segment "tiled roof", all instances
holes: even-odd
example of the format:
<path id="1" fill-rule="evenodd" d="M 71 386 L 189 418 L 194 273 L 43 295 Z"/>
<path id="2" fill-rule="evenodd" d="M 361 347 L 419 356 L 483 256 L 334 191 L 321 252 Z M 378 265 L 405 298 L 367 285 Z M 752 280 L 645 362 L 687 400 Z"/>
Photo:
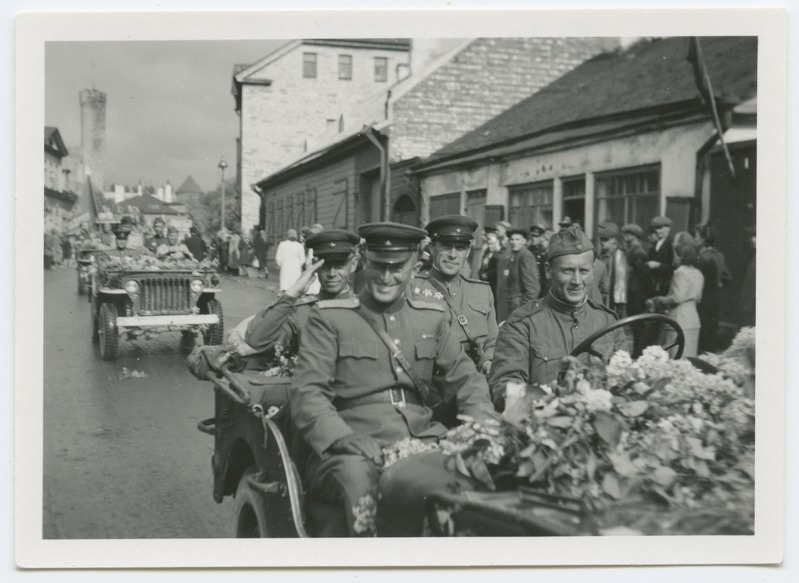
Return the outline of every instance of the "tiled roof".
<path id="1" fill-rule="evenodd" d="M 582 64 L 531 96 L 434 153 L 429 160 L 437 160 L 527 138 L 534 135 L 587 125 L 607 118 L 645 110 L 666 112 L 681 105 L 699 105 L 700 99 L 691 64 L 687 60 L 689 37 L 675 37 L 665 39 L 641 41 L 622 51 L 602 54 Z M 757 37 L 701 37 L 701 45 L 716 96 L 736 104 L 757 94 Z"/>

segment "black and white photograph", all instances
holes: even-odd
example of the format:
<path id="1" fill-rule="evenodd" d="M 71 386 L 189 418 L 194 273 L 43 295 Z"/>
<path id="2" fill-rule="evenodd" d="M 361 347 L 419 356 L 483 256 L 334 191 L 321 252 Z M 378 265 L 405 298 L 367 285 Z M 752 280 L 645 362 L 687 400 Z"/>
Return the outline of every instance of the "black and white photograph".
<path id="1" fill-rule="evenodd" d="M 592 24 L 591 14 L 461 13 L 427 30 L 411 12 L 376 26 L 366 13 L 318 19 L 315 25 L 293 14 L 194 14 L 178 33 L 175 15 L 28 14 L 17 20 L 17 199 L 37 200 L 17 209 L 16 313 L 32 315 L 32 329 L 17 330 L 16 483 L 17 550 L 20 567 L 186 567 L 723 564 L 783 562 L 783 416 L 785 308 L 785 14 L 780 11 L 730 11 L 714 26 L 689 25 L 666 11 L 657 27 L 627 11 L 619 23 Z M 20 357 L 36 371 L 21 380 Z M 145 553 L 125 553 L 133 540 Z"/>

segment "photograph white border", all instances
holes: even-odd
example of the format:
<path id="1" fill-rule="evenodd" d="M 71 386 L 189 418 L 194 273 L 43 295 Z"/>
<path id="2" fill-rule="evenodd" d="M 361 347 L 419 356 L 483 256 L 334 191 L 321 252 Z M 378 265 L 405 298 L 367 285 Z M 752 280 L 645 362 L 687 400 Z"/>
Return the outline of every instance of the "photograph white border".
<path id="1" fill-rule="evenodd" d="M 784 10 L 704 10 L 614 11 L 548 11 L 392 12 L 382 19 L 368 12 L 263 13 L 106 13 L 23 14 L 17 19 L 15 103 L 15 292 L 15 533 L 17 566 L 34 568 L 181 567 L 216 567 L 407 566 L 748 564 L 779 563 L 783 557 L 783 524 L 784 396 L 786 164 L 786 23 Z M 426 539 L 286 540 L 261 541 L 216 539 L 42 540 L 42 309 L 41 234 L 43 214 L 41 132 L 44 125 L 44 45 L 45 41 L 158 40 L 208 40 L 339 37 L 606 36 L 633 36 L 758 35 L 758 275 L 756 517 L 754 537 L 597 537 L 484 539 L 436 539 L 434 551 Z M 761 274 L 770 273 L 767 286 Z"/>

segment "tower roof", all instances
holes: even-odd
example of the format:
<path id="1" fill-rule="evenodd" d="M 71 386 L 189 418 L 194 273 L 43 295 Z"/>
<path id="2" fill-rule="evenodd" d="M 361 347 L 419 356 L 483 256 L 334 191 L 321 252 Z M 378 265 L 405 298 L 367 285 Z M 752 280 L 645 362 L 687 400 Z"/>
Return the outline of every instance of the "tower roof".
<path id="1" fill-rule="evenodd" d="M 202 189 L 193 178 L 192 176 L 188 176 L 181 185 L 180 187 L 175 190 L 175 195 L 186 194 L 203 194 L 204 192 Z"/>

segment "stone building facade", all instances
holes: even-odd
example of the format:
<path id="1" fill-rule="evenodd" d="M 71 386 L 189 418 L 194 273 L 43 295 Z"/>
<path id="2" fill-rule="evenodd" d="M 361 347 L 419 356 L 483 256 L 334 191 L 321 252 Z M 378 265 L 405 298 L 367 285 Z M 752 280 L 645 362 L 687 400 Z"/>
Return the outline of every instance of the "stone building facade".
<path id="1" fill-rule="evenodd" d="M 338 126 L 342 111 L 349 110 L 353 104 L 374 94 L 383 92 L 408 73 L 410 65 L 410 42 L 401 39 L 330 39 L 326 40 L 296 40 L 288 43 L 251 66 L 236 66 L 233 82 L 233 92 L 240 121 L 237 162 L 242 225 L 259 224 L 260 199 L 249 186 L 283 166 L 288 161 L 304 152 L 306 138 L 323 132 L 327 127 Z"/>

